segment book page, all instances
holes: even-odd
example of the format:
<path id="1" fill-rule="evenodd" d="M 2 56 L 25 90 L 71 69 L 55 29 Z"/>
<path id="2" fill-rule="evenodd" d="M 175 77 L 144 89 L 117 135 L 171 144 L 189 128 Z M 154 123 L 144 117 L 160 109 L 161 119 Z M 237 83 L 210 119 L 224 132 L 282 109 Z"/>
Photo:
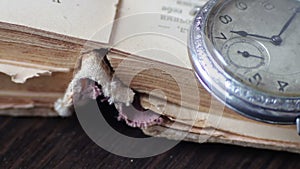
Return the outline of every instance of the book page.
<path id="1" fill-rule="evenodd" d="M 119 16 L 115 23 L 112 35 L 112 42 L 111 44 L 113 48 L 132 54 L 154 60 L 186 68 L 192 68 L 190 62 L 187 50 L 187 40 L 191 24 L 195 14 L 195 7 L 199 7 L 205 4 L 206 0 L 154 0 L 150 1 L 146 0 L 126 0 L 121 2 L 118 16 Z"/>
<path id="2" fill-rule="evenodd" d="M 104 43 L 108 43 L 110 36 L 112 27 L 112 23 L 115 17 L 118 0 L 0 0 L 0 11 L 1 9 L 0 21 L 34 28 L 52 32 L 77 38 Z M 99 29 L 102 29 L 101 34 L 94 36 L 95 33 L 99 31 Z"/>

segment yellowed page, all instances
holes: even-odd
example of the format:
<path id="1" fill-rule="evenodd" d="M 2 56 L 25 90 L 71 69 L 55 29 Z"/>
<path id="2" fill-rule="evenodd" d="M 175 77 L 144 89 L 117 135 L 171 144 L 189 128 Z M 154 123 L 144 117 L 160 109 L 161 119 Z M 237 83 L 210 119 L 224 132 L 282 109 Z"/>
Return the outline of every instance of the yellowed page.
<path id="1" fill-rule="evenodd" d="M 182 67 L 191 68 L 191 67 L 187 51 L 187 40 L 189 28 L 194 17 L 193 12 L 195 6 L 202 6 L 207 0 L 151 0 L 153 1 L 145 0 L 123 0 L 120 6 L 119 17 L 115 24 L 115 29 L 113 33 L 112 44 L 113 47 L 122 51 L 144 57 L 154 60 Z"/>
<path id="2" fill-rule="evenodd" d="M 0 17 L 0 21 L 34 28 L 52 32 L 69 36 L 82 39 L 88 39 L 93 38 L 92 40 L 103 43 L 108 43 L 111 33 L 112 23 L 115 17 L 116 9 L 116 5 L 118 4 L 118 0 L 0 0 L 0 9 L 1 13 Z M 102 29 L 101 33 L 96 36 L 93 35 L 101 29 Z"/>

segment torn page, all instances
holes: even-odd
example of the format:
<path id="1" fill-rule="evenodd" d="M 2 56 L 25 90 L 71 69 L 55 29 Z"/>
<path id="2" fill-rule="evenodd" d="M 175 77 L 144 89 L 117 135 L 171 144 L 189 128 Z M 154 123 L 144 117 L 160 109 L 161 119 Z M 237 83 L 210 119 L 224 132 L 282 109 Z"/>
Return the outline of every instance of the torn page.
<path id="1" fill-rule="evenodd" d="M 53 73 L 51 72 L 67 72 L 71 70 L 67 68 L 57 68 L 46 66 L 36 65 L 28 63 L 22 62 L 12 61 L 0 59 L 0 73 L 3 73 L 11 77 L 11 80 L 16 83 L 25 83 L 28 79 L 41 76 L 41 75 L 45 75 L 49 76 Z"/>

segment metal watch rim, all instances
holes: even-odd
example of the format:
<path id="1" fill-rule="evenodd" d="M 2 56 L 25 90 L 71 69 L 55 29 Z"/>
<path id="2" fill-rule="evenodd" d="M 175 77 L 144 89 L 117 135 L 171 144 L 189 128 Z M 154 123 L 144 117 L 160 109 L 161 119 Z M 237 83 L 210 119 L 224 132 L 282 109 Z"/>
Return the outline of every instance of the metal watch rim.
<path id="1" fill-rule="evenodd" d="M 210 0 L 205 4 L 197 14 L 192 24 L 188 40 L 188 48 L 190 59 L 196 75 L 200 82 L 204 87 L 208 91 L 226 105 L 240 114 L 256 120 L 270 123 L 283 124 L 294 124 L 296 120 L 300 115 L 300 97 L 289 97 L 273 95 L 269 93 L 262 92 L 241 83 L 233 78 L 220 67 L 208 49 L 205 32 L 207 20 L 210 13 L 215 5 L 227 0 Z"/>

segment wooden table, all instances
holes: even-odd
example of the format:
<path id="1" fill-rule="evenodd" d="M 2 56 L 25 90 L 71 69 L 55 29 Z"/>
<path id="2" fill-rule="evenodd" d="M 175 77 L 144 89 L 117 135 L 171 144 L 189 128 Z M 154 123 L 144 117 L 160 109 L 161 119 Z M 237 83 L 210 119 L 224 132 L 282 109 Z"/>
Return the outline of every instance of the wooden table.
<path id="1" fill-rule="evenodd" d="M 160 155 L 154 157 L 141 159 L 136 159 L 121 157 L 110 153 L 97 146 L 94 142 L 92 142 L 82 129 L 76 117 L 74 116 L 69 118 L 22 118 L 0 117 L 0 169 L 13 168 L 30 168 L 60 168 L 64 169 L 71 168 L 96 168 L 111 169 L 134 168 L 140 169 L 143 168 L 176 168 L 181 169 L 186 168 L 190 169 L 195 168 L 223 168 L 227 169 L 238 168 L 258 168 L 263 169 L 274 168 L 295 169 L 300 168 L 300 155 L 290 153 L 239 147 L 235 146 L 218 144 L 198 144 L 186 142 L 182 142 L 172 149 Z M 122 132 L 129 133 L 129 135 L 141 135 L 141 130 L 129 128 L 123 123 L 119 122 L 114 118 L 115 114 L 112 113 L 108 118 L 109 123 Z"/>

